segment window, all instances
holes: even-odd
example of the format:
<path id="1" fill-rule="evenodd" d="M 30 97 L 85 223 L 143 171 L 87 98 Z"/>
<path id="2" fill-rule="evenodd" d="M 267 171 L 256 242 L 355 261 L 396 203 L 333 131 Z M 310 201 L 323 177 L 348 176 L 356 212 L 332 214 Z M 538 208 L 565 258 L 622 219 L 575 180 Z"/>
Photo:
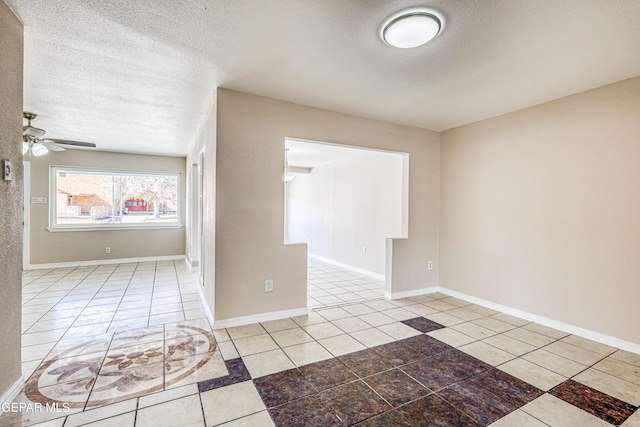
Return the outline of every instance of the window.
<path id="1" fill-rule="evenodd" d="M 59 167 L 51 167 L 50 230 L 76 229 L 101 229 L 152 228 L 179 227 L 181 223 L 179 202 L 180 174 L 134 171 L 116 171 Z"/>

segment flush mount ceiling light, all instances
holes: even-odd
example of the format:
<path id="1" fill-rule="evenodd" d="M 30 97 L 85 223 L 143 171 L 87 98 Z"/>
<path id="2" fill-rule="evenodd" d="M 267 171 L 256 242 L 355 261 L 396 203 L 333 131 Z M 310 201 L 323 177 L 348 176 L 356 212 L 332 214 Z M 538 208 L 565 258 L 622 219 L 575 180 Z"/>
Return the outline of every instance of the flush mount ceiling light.
<path id="1" fill-rule="evenodd" d="M 418 8 L 413 8 L 394 14 L 386 20 L 381 29 L 381 37 L 385 43 L 398 48 L 414 48 L 425 44 L 433 39 L 441 32 L 443 25 L 443 20 L 439 13 L 430 9 Z"/>

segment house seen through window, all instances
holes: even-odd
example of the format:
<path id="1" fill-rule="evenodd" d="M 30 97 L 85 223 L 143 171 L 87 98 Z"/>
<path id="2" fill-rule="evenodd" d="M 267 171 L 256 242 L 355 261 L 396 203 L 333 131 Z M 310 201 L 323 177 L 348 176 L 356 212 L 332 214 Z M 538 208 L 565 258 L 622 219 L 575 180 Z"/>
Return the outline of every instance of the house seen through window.
<path id="1" fill-rule="evenodd" d="M 128 226 L 174 226 L 180 223 L 179 212 L 179 174 L 167 174 L 140 172 L 124 172 L 76 169 L 53 167 L 51 175 L 52 179 L 51 210 L 51 226 L 60 228 L 89 226 L 93 227 Z"/>

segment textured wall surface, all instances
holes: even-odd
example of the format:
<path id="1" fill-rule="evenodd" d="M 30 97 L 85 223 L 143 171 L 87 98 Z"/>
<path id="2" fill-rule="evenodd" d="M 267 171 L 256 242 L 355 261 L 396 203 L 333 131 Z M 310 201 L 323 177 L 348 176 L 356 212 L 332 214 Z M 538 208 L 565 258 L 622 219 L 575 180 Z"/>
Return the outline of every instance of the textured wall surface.
<path id="1" fill-rule="evenodd" d="M 442 137 L 441 286 L 558 321 L 640 344 L 640 314 L 638 310 L 640 266 L 640 167 L 640 76 L 635 78 L 499 117 L 445 132 Z"/>
<path id="2" fill-rule="evenodd" d="M 21 148 L 22 128 L 23 66 L 23 26 L 4 3 L 0 1 L 0 70 L 0 159 L 9 159 L 13 165 L 13 180 L 9 181 L 0 180 L 0 326 L 0 386 L 0 396 L 21 377 L 21 313 L 22 235 L 23 177 Z"/>
<path id="3" fill-rule="evenodd" d="M 159 256 L 184 255 L 185 247 L 185 227 L 159 230 L 127 230 L 50 232 L 46 230 L 49 224 L 49 204 L 31 204 L 31 242 L 30 265 L 39 264 L 93 260 L 148 257 Z M 185 182 L 185 158 L 178 157 L 138 155 L 69 149 L 63 152 L 50 153 L 41 157 L 31 157 L 31 197 L 46 197 L 50 204 L 49 185 L 49 165 L 141 171 L 170 172 L 180 174 L 180 209 L 184 224 L 184 216 L 186 199 Z M 105 250 L 107 246 L 111 247 L 111 253 L 106 255 Z"/>
<path id="4" fill-rule="evenodd" d="M 217 119 L 216 207 L 215 320 L 306 307 L 306 245 L 284 245 L 284 146 L 286 137 L 409 153 L 409 211 L 408 238 L 392 240 L 392 270 L 386 269 L 392 292 L 409 291 L 437 285 L 437 269 L 427 270 L 428 260 L 433 260 L 437 267 L 439 198 L 440 134 L 426 130 L 366 119 L 247 94 L 219 89 Z M 264 279 L 274 279 L 274 292 L 264 293 Z"/>

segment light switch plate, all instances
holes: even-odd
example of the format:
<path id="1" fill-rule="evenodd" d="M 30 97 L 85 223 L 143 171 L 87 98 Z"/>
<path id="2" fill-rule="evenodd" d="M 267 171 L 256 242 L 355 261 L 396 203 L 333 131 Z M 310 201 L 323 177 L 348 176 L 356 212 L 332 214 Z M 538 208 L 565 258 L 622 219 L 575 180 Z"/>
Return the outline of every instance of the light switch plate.
<path id="1" fill-rule="evenodd" d="M 34 204 L 46 204 L 47 202 L 47 198 L 45 197 L 32 197 L 31 199 L 31 203 Z"/>
<path id="2" fill-rule="evenodd" d="M 12 179 L 12 168 L 11 161 L 7 159 L 3 159 L 2 161 L 3 171 L 3 179 L 6 181 L 11 181 Z"/>

